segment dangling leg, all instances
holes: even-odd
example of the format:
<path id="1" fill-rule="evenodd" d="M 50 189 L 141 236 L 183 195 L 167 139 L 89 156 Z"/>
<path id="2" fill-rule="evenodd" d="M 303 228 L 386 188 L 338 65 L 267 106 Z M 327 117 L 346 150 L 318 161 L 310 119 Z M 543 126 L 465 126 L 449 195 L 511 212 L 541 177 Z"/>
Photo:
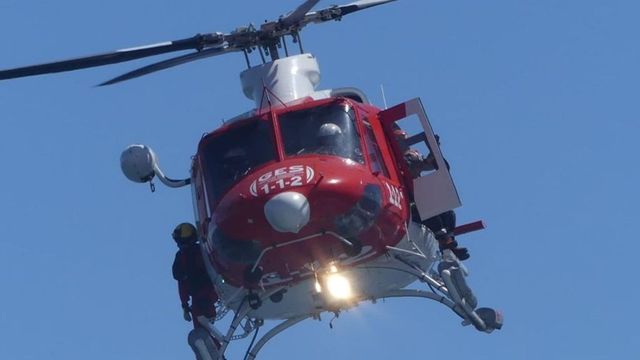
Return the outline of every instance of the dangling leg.
<path id="1" fill-rule="evenodd" d="M 203 289 L 193 297 L 193 303 L 192 307 L 194 328 L 201 327 L 205 329 L 211 336 L 218 348 L 220 348 L 220 344 L 219 340 L 223 337 L 212 325 L 216 317 L 215 303 L 218 299 L 218 296 L 212 287 L 208 287 Z"/>
<path id="2" fill-rule="evenodd" d="M 458 247 L 458 244 L 453 235 L 453 230 L 456 226 L 456 216 L 453 210 L 448 211 L 423 221 L 423 224 L 429 228 L 434 234 L 439 243 L 440 250 L 450 249 L 456 256 L 460 260 L 467 260 L 470 256 L 467 249 L 462 247 Z"/>
<path id="3" fill-rule="evenodd" d="M 189 344 L 196 355 L 196 360 L 218 360 L 220 352 L 219 351 L 221 345 L 218 339 L 220 335 L 212 325 L 216 317 L 215 306 L 215 301 L 217 301 L 217 294 L 210 289 L 204 289 L 192 297 L 192 310 L 194 329 L 189 334 L 188 340 Z"/>

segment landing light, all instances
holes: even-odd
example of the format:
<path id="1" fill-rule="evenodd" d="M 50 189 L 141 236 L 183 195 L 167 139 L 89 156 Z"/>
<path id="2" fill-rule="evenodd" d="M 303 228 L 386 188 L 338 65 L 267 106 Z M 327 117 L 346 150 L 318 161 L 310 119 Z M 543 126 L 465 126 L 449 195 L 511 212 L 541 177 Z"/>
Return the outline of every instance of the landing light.
<path id="1" fill-rule="evenodd" d="M 331 264 L 326 272 L 319 278 L 318 273 L 314 272 L 315 282 L 315 290 L 318 294 L 325 292 L 327 300 L 347 301 L 353 298 L 353 293 L 349 278 L 339 271 L 335 264 Z"/>
<path id="2" fill-rule="evenodd" d="M 329 293 L 334 299 L 339 300 L 346 300 L 350 299 L 353 295 L 350 283 L 346 277 L 341 274 L 336 272 L 332 272 L 326 276 L 326 286 Z"/>

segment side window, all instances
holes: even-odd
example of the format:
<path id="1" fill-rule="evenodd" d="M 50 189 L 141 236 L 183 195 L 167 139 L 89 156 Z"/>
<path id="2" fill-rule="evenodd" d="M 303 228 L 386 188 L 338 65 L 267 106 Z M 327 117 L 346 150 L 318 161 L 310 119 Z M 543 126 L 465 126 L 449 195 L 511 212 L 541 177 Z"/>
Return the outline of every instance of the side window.
<path id="1" fill-rule="evenodd" d="M 370 124 L 365 119 L 363 122 L 365 132 L 364 136 L 366 144 L 368 154 L 370 161 L 370 165 L 372 172 L 380 173 L 389 179 L 389 174 L 387 169 L 384 164 L 381 152 L 379 147 L 375 140 L 374 132 Z"/>

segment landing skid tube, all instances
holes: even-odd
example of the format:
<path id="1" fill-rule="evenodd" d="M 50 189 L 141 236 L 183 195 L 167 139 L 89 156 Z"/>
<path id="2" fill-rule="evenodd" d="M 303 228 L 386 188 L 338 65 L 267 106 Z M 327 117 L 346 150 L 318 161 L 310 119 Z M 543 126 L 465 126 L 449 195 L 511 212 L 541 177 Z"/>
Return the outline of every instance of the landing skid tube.
<path id="1" fill-rule="evenodd" d="M 465 279 L 468 274 L 468 270 L 455 256 L 451 250 L 444 250 L 439 264 L 437 273 L 433 271 L 427 272 L 412 261 L 406 259 L 406 255 L 414 255 L 416 259 L 427 259 L 418 246 L 414 244 L 415 251 L 400 248 L 388 247 L 389 252 L 398 254 L 391 256 L 404 265 L 389 267 L 390 270 L 398 270 L 409 273 L 428 285 L 432 291 L 412 289 L 396 289 L 379 292 L 370 297 L 361 297 L 357 302 L 370 300 L 374 302 L 379 299 L 392 298 L 423 298 L 442 303 L 463 319 L 462 325 L 473 325 L 477 330 L 489 333 L 502 327 L 502 316 L 499 312 L 489 308 L 476 308 L 477 300 Z M 224 337 L 221 335 L 215 336 L 222 344 L 217 359 L 222 360 L 230 341 L 248 336 L 252 332 L 263 326 L 262 320 L 248 318 L 251 308 L 247 296 L 238 306 L 233 320 Z M 249 348 L 246 357 L 250 360 L 255 360 L 259 351 L 276 335 L 306 319 L 314 317 L 318 313 L 309 313 L 285 320 L 271 329 L 253 346 Z M 277 288 L 260 295 L 260 300 L 264 300 L 283 288 Z M 248 323 L 243 325 L 244 333 L 240 335 L 235 335 L 237 329 L 245 319 Z"/>
<path id="2" fill-rule="evenodd" d="M 309 315 L 302 315 L 304 316 L 295 317 L 284 321 L 272 329 L 268 332 L 255 344 L 251 350 L 248 355 L 248 360 L 253 360 L 256 358 L 257 354 L 265 344 L 275 336 L 281 332 L 298 323 L 313 316 Z"/>
<path id="3" fill-rule="evenodd" d="M 436 301 L 443 304 L 448 307 L 461 317 L 464 318 L 464 314 L 460 310 L 453 301 L 444 296 L 435 293 L 422 290 L 408 289 L 401 289 L 397 290 L 391 290 L 385 293 L 375 300 L 381 299 L 394 298 L 424 298 Z"/>
<path id="4" fill-rule="evenodd" d="M 398 256 L 394 256 L 395 259 L 417 272 L 416 276 L 423 282 L 427 283 L 430 287 L 434 287 L 445 296 L 438 295 L 434 292 L 404 289 L 391 290 L 376 297 L 376 298 L 397 297 L 419 297 L 428 298 L 443 303 L 463 319 L 463 325 L 473 325 L 477 330 L 489 333 L 497 329 L 501 329 L 503 320 L 501 313 L 491 308 L 476 308 L 477 300 L 471 289 L 467 284 L 465 278 L 468 274 L 468 270 L 460 261 L 451 250 L 447 249 L 443 251 L 442 260 L 437 268 L 442 281 L 437 281 L 427 274 L 418 266 Z M 409 254 L 424 259 L 424 254 L 413 251 L 387 246 L 388 251 L 404 254 Z"/>
<path id="5" fill-rule="evenodd" d="M 418 290 L 403 289 L 391 290 L 378 298 L 397 297 L 419 297 L 431 299 L 439 302 L 448 307 L 464 320 L 463 325 L 468 325 L 472 324 L 477 330 L 490 333 L 497 329 L 501 329 L 503 320 L 501 313 L 491 308 L 480 308 L 476 309 L 477 301 L 472 291 L 468 286 L 464 278 L 468 272 L 464 266 L 456 259 L 455 263 L 451 262 L 442 262 L 441 265 L 447 265 L 442 267 L 440 273 L 443 283 L 436 280 L 422 271 L 418 268 L 405 263 L 410 267 L 418 271 L 420 280 L 437 289 L 446 296 L 438 295 L 437 293 Z M 445 250 L 445 257 L 447 257 L 455 259 L 455 255 L 449 250 Z M 386 295 L 391 293 L 391 297 Z"/>
<path id="6" fill-rule="evenodd" d="M 468 307 L 461 304 L 457 304 L 453 301 L 444 296 L 422 290 L 401 289 L 399 290 L 392 290 L 382 295 L 380 298 L 424 298 L 436 301 L 443 304 L 448 307 L 464 320 L 463 324 L 466 325 L 473 324 L 478 330 L 486 332 L 492 332 L 494 329 L 487 326 L 485 323 L 476 312 Z"/>
<path id="7" fill-rule="evenodd" d="M 391 290 L 383 294 L 374 300 L 390 298 L 424 298 L 438 302 L 448 307 L 464 320 L 463 324 L 467 325 L 472 324 L 481 331 L 490 332 L 495 330 L 487 325 L 476 312 L 463 302 L 462 304 L 457 303 L 445 296 L 423 290 L 405 289 L 400 289 L 396 290 Z M 251 349 L 247 357 L 248 360 L 255 360 L 259 351 L 263 348 L 266 343 L 274 337 L 285 330 L 309 318 L 313 318 L 313 315 L 303 315 L 283 321 L 265 334 L 260 339 Z M 230 339 L 242 318 L 238 317 L 239 320 L 233 322 L 226 338 Z M 228 340 L 223 343 L 219 359 L 222 360 L 228 343 Z M 246 315 L 249 309 L 245 309 L 239 313 Z"/>
<path id="8" fill-rule="evenodd" d="M 229 344 L 234 339 L 234 335 L 241 322 L 247 318 L 248 313 L 252 310 L 249 303 L 246 299 L 242 301 L 226 334 L 223 338 L 216 336 L 219 333 L 212 324 L 211 328 L 212 328 L 211 334 L 221 342 L 221 346 L 217 360 L 223 360 L 225 359 L 224 355 Z M 281 332 L 294 325 L 304 320 L 313 316 L 313 314 L 309 314 L 307 315 L 303 315 L 286 320 L 273 328 L 260 338 L 260 339 L 251 349 L 248 355 L 247 359 L 252 360 L 256 358 L 257 354 L 264 345 L 272 338 Z M 281 287 L 270 291 L 264 294 L 260 298 L 261 301 L 267 298 L 274 293 L 275 293 L 283 289 Z M 262 326 L 262 322 L 260 322 L 250 331 L 257 331 L 260 326 Z M 245 334 L 239 336 L 244 337 L 250 333 L 245 328 Z"/>
<path id="9" fill-rule="evenodd" d="M 258 353 L 267 342 L 280 333 L 304 320 L 313 317 L 312 315 L 302 315 L 284 321 L 273 328 L 260 338 L 260 340 L 252 347 L 247 355 L 246 359 L 250 360 L 254 360 Z M 227 348 L 229 342 L 233 336 L 236 329 L 240 322 L 244 318 L 236 317 L 241 320 L 234 320 L 226 336 L 222 341 L 222 345 L 215 360 L 225 360 L 224 354 Z M 197 360 L 213 359 L 212 352 L 205 353 L 208 350 L 201 350 L 206 355 L 211 355 L 208 357 L 200 355 Z M 257 331 L 259 326 L 252 330 Z M 246 315 L 247 310 L 242 312 Z"/>

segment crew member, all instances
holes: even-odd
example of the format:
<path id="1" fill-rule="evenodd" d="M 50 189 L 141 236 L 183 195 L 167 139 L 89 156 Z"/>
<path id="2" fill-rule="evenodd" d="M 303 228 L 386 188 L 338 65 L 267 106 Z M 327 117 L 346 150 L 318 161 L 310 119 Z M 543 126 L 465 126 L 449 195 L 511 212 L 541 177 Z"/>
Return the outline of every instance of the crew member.
<path id="1" fill-rule="evenodd" d="M 440 250 L 450 249 L 461 260 L 467 260 L 470 256 L 467 248 L 459 247 L 457 242 L 454 237 L 453 231 L 456 226 L 456 216 L 454 210 L 450 210 L 421 222 L 430 229 L 439 243 Z M 395 124 L 393 131 L 403 154 L 404 159 L 408 166 L 412 178 L 416 178 L 420 176 L 423 171 L 430 171 L 438 169 L 435 157 L 431 151 L 428 156 L 424 157 L 418 150 L 410 148 L 407 142 L 407 133 Z M 416 206 L 412 206 L 412 212 L 417 212 Z M 436 141 L 440 146 L 439 137 L 436 134 Z M 446 165 L 449 170 L 449 163 L 445 160 Z M 415 218 L 420 219 L 419 215 Z"/>
<path id="2" fill-rule="evenodd" d="M 198 237 L 196 228 L 191 223 L 181 223 L 173 230 L 172 237 L 176 242 L 179 249 L 176 254 L 172 269 L 174 279 L 178 282 L 179 293 L 185 321 L 193 321 L 194 328 L 203 327 L 208 331 L 211 331 L 209 326 L 215 319 L 216 314 L 215 307 L 218 296 L 207 273 L 203 258 L 198 242 Z"/>
<path id="3" fill-rule="evenodd" d="M 250 169 L 249 158 L 248 160 L 247 154 L 244 148 L 240 147 L 236 147 L 229 150 L 224 154 L 222 168 L 223 168 L 224 178 L 225 183 L 232 183 L 248 173 Z"/>
<path id="4" fill-rule="evenodd" d="M 346 157 L 344 153 L 344 142 L 342 130 L 339 126 L 333 123 L 323 123 L 318 130 L 317 134 L 318 147 L 313 152 L 318 154 L 335 155 L 343 157 Z"/>

